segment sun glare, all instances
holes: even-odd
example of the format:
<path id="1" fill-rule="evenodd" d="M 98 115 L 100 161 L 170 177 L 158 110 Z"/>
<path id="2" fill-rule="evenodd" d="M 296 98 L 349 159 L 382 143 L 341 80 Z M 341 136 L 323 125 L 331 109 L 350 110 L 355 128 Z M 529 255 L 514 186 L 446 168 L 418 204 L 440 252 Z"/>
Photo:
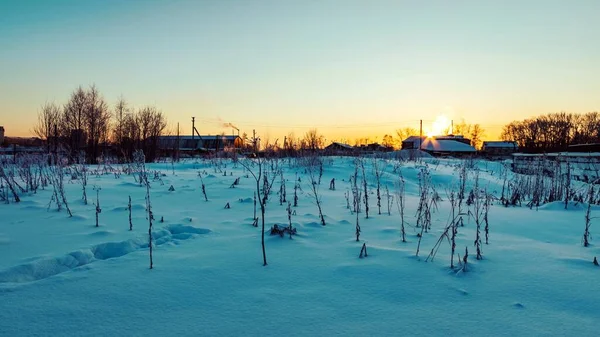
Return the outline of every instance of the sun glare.
<path id="1" fill-rule="evenodd" d="M 432 124 L 429 132 L 427 132 L 427 136 L 430 137 L 436 136 L 443 135 L 447 134 L 450 130 L 451 126 L 451 122 L 450 121 L 446 116 L 441 115 L 437 117 L 437 118 Z"/>

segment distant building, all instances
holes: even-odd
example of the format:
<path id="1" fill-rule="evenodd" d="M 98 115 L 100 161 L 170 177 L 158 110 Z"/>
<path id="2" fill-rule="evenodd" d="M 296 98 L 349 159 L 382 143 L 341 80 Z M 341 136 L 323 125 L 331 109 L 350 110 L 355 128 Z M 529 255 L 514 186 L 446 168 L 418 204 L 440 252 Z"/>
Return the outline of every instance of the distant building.
<path id="1" fill-rule="evenodd" d="M 519 150 L 516 142 L 504 141 L 484 141 L 481 152 L 485 155 L 489 157 L 508 157 Z"/>
<path id="2" fill-rule="evenodd" d="M 435 156 L 462 156 L 476 154 L 476 149 L 470 145 L 470 140 L 461 136 L 450 135 L 446 136 L 426 137 L 412 136 L 402 141 L 402 150 L 414 150 L 419 149 Z"/>
<path id="3" fill-rule="evenodd" d="M 356 151 L 356 148 L 350 145 L 342 143 L 336 142 L 332 142 L 330 145 L 326 146 L 324 150 L 326 154 L 337 155 L 349 154 Z"/>
<path id="4" fill-rule="evenodd" d="M 0 144 L 1 146 L 4 142 L 5 130 L 3 126 L 0 126 Z"/>
<path id="5" fill-rule="evenodd" d="M 600 143 L 592 143 L 588 144 L 584 144 L 570 145 L 568 147 L 568 152 L 579 152 L 577 153 L 586 152 L 600 152 Z"/>
<path id="6" fill-rule="evenodd" d="M 208 135 L 194 136 L 171 136 L 161 136 L 158 138 L 159 150 L 164 153 L 170 153 L 173 151 L 178 151 L 182 153 L 218 152 L 230 149 L 240 149 L 243 147 L 244 143 L 241 137 L 234 135 L 224 135 L 212 136 Z"/>
<path id="7" fill-rule="evenodd" d="M 393 148 L 391 147 L 387 147 L 378 143 L 372 143 L 365 146 L 365 150 L 373 152 L 388 152 L 393 151 Z"/>

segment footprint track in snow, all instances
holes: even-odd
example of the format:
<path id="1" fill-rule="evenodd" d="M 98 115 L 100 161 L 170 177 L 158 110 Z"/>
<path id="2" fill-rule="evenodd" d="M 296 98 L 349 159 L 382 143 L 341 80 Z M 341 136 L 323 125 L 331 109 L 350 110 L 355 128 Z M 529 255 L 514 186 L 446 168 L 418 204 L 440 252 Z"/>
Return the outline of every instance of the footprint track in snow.
<path id="1" fill-rule="evenodd" d="M 47 278 L 98 261 L 120 257 L 142 249 L 148 248 L 148 241 L 144 238 L 137 238 L 124 241 L 116 242 L 106 242 L 95 245 L 88 249 L 79 250 L 59 257 L 37 259 L 31 262 L 16 266 L 0 271 L 0 284 L 7 283 L 27 283 Z M 156 246 L 171 242 L 176 243 L 180 241 L 194 238 L 199 235 L 207 234 L 211 232 L 209 229 L 199 228 L 187 225 L 177 224 L 173 224 L 159 229 L 153 233 L 153 239 Z"/>

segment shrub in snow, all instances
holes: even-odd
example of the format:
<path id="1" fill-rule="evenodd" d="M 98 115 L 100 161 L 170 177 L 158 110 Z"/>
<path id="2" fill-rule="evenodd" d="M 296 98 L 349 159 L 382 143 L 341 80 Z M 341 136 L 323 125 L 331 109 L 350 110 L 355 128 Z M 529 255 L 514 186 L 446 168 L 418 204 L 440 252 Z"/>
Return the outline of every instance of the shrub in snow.
<path id="1" fill-rule="evenodd" d="M 298 175 L 296 172 L 296 177 L 294 187 L 294 202 L 293 207 L 297 207 L 298 205 L 298 195 L 297 193 L 299 188 L 300 188 Z"/>
<path id="2" fill-rule="evenodd" d="M 286 197 L 286 188 L 285 181 L 283 173 L 283 169 L 280 174 L 280 181 L 279 198 L 280 206 L 287 202 Z"/>
<path id="3" fill-rule="evenodd" d="M 349 190 L 345 191 L 344 195 L 346 202 L 346 208 L 349 209 L 350 209 L 349 198 L 349 191 L 347 191 Z"/>
<path id="4" fill-rule="evenodd" d="M 72 217 L 72 214 L 68 204 L 65 192 L 64 185 L 64 178 L 65 174 L 64 163 L 62 159 L 58 158 L 55 160 L 56 164 L 49 168 L 49 175 L 52 182 L 53 192 L 51 200 L 48 206 L 48 210 L 50 208 L 53 202 L 56 203 L 58 212 L 62 210 L 62 206 L 64 205 L 70 217 Z"/>
<path id="5" fill-rule="evenodd" d="M 395 195 L 396 197 L 396 204 L 400 217 L 401 230 L 402 242 L 406 242 L 405 221 L 405 217 L 404 219 L 406 201 L 405 198 L 405 182 L 401 172 L 399 174 L 399 179 L 396 185 Z"/>
<path id="6" fill-rule="evenodd" d="M 102 189 L 99 187 L 94 187 L 95 192 L 96 190 L 97 195 L 95 211 L 96 227 L 99 227 L 99 215 L 101 212 L 100 204 L 99 199 L 99 191 Z"/>
<path id="7" fill-rule="evenodd" d="M 258 218 L 256 213 L 257 209 L 256 207 L 257 205 L 257 194 L 255 190 L 254 195 L 253 201 L 254 207 L 253 225 L 254 227 L 258 227 Z"/>
<path id="8" fill-rule="evenodd" d="M 460 260 L 460 254 L 459 256 L 459 260 L 463 262 L 461 262 L 461 267 L 459 271 L 465 272 L 467 271 L 468 257 L 468 247 L 465 247 L 465 255 Z"/>
<path id="9" fill-rule="evenodd" d="M 428 168 L 424 166 L 419 173 L 419 182 L 420 198 L 416 216 L 417 218 L 417 227 L 422 228 L 418 236 L 419 238 L 415 256 L 418 256 L 423 235 L 424 232 L 428 232 L 431 226 L 431 213 L 437 209 L 437 203 L 440 199 L 438 194 L 433 186 Z"/>
<path id="10" fill-rule="evenodd" d="M 374 157 L 373 162 L 373 164 L 372 164 L 376 182 L 376 193 L 378 210 L 378 214 L 381 215 L 381 194 L 380 190 L 381 184 L 381 177 L 383 173 L 384 169 L 382 164 L 380 164 L 378 159 Z"/>
<path id="11" fill-rule="evenodd" d="M 598 263 L 597 257 L 594 257 L 593 264 L 597 266 L 600 266 L 599 261 Z"/>
<path id="12" fill-rule="evenodd" d="M 483 220 L 485 224 L 484 233 L 485 231 L 485 245 L 489 244 L 489 218 L 488 216 L 490 208 L 492 201 L 494 198 L 492 194 L 486 192 L 485 196 L 484 209 L 484 213 Z"/>
<path id="13" fill-rule="evenodd" d="M 240 180 L 239 176 L 238 178 L 236 178 L 232 184 L 231 183 L 230 188 L 235 188 L 235 186 L 239 185 L 240 181 Z"/>
<path id="14" fill-rule="evenodd" d="M 5 190 L 2 194 L 2 197 L 7 204 L 10 198 L 9 193 L 13 196 L 15 202 L 20 202 L 20 198 L 18 194 L 16 189 L 18 184 L 16 183 L 15 178 L 14 169 L 14 165 L 9 164 L 7 160 L 3 160 L 0 164 L 0 181 L 2 181 L 5 188 Z"/>
<path id="15" fill-rule="evenodd" d="M 147 218 L 149 222 L 148 233 L 148 245 L 149 249 L 150 269 L 153 269 L 153 243 L 152 230 L 154 217 L 152 209 L 150 194 L 150 184 L 147 172 L 145 166 L 145 156 L 143 151 L 139 150 L 134 153 L 134 160 L 136 164 L 139 169 L 140 184 L 146 187 L 146 194 L 145 198 L 146 202 Z"/>
<path id="16" fill-rule="evenodd" d="M 356 240 L 358 243 L 360 235 L 361 231 L 361 228 L 359 224 L 359 213 L 357 212 L 355 212 L 356 218 L 356 223 L 355 230 Z"/>
<path id="17" fill-rule="evenodd" d="M 291 240 L 293 234 L 294 236 L 297 232 L 296 228 L 291 228 L 291 225 L 287 227 L 281 226 L 279 226 L 276 224 L 272 226 L 270 230 L 270 234 L 271 236 L 276 235 L 280 235 L 278 236 L 283 237 L 288 232 L 289 236 Z"/>
<path id="18" fill-rule="evenodd" d="M 266 206 L 271 189 L 276 178 L 280 173 L 279 160 L 275 159 L 271 159 L 264 157 L 260 157 L 256 158 L 248 158 L 247 161 L 240 161 L 241 165 L 248 170 L 253 177 L 256 183 L 255 199 L 257 199 L 261 210 L 261 220 L 262 224 L 261 237 L 261 244 L 263 259 L 263 266 L 267 266 L 267 260 L 264 240 L 265 228 L 265 222 Z M 271 168 L 269 172 L 269 164 L 271 164 Z M 255 222 L 258 220 L 255 216 Z"/>
<path id="19" fill-rule="evenodd" d="M 427 262 L 430 258 L 433 261 L 441 245 L 446 238 L 451 246 L 450 268 L 454 270 L 454 257 L 456 245 L 456 236 L 458 228 L 458 220 L 460 215 L 456 214 L 457 201 L 454 190 L 449 195 L 451 210 L 451 215 L 449 224 L 445 228 L 438 240 L 432 249 L 429 255 L 426 260 Z"/>
<path id="20" fill-rule="evenodd" d="M 393 196 L 390 195 L 389 189 L 387 185 L 385 187 L 387 206 L 387 210 L 388 216 L 391 216 L 391 209 L 393 202 Z"/>
<path id="21" fill-rule="evenodd" d="M 81 152 L 78 165 L 74 165 L 75 175 L 78 179 L 82 187 L 82 199 L 85 205 L 88 205 L 87 195 L 88 169 L 85 163 L 86 161 L 85 157 L 85 153 Z"/>
<path id="22" fill-rule="evenodd" d="M 588 206 L 586 211 L 585 220 L 585 227 L 583 236 L 582 240 L 584 248 L 589 246 L 589 242 L 592 238 L 589 230 L 591 225 L 591 220 L 593 219 L 591 216 L 591 207 L 594 194 L 594 189 L 593 185 L 589 186 L 588 194 L 589 198 L 588 201 Z"/>
<path id="23" fill-rule="evenodd" d="M 296 234 L 296 229 L 293 228 L 291 219 L 292 215 L 291 203 L 288 202 L 288 205 L 286 209 L 288 217 L 288 221 L 289 225 L 288 230 L 289 228 L 289 238 L 292 239 L 292 234 Z"/>
<path id="24" fill-rule="evenodd" d="M 322 163 L 319 157 L 314 157 L 314 164 L 309 166 L 307 169 L 307 172 L 309 176 L 309 188 L 310 186 L 309 194 L 313 197 L 318 210 L 320 221 L 322 226 L 326 225 L 324 217 L 322 210 L 322 202 L 321 197 L 319 194 L 319 183 L 316 176 L 316 169 L 322 170 Z"/>
<path id="25" fill-rule="evenodd" d="M 359 165 L 358 160 L 354 160 L 354 172 L 353 176 L 351 176 L 349 181 L 350 181 L 352 193 L 353 195 L 353 212 L 356 213 L 360 213 L 361 209 L 361 204 L 362 196 L 361 191 L 358 184 L 358 169 Z M 351 209 L 351 213 L 352 215 L 352 211 Z"/>
<path id="26" fill-rule="evenodd" d="M 475 184 L 473 190 L 471 190 L 471 194 L 473 194 L 473 202 L 474 210 L 472 214 L 471 214 L 475 221 L 476 227 L 474 245 L 476 248 L 476 259 L 478 260 L 482 259 L 482 255 L 481 242 L 482 244 L 481 235 L 481 227 L 482 219 L 484 212 L 484 204 L 482 201 L 481 191 L 479 189 L 479 174 L 478 170 L 475 174 Z"/>
<path id="27" fill-rule="evenodd" d="M 367 249 L 366 244 L 367 243 L 363 243 L 359 256 L 359 258 L 368 257 Z"/>
<path id="28" fill-rule="evenodd" d="M 369 209 L 368 190 L 368 186 L 367 179 L 365 171 L 364 161 L 360 156 L 357 160 L 360 166 L 362 174 L 362 180 L 364 191 L 364 197 L 365 211 L 366 217 L 368 220 L 369 216 Z"/>
<path id="29" fill-rule="evenodd" d="M 201 188 L 203 195 L 205 199 L 205 201 L 208 201 L 208 198 L 207 197 L 205 185 L 201 174 L 199 174 L 199 175 L 201 182 Z"/>
<path id="30" fill-rule="evenodd" d="M 36 155 L 23 154 L 16 158 L 16 172 L 18 176 L 23 183 L 23 186 L 19 185 L 17 187 L 23 192 L 32 192 L 35 194 L 40 185 L 43 189 L 46 185 L 45 176 L 44 174 L 46 163 L 45 159 Z"/>
<path id="31" fill-rule="evenodd" d="M 131 200 L 131 196 L 129 196 L 128 199 L 129 199 L 128 203 L 129 219 L 129 229 L 131 232 L 133 227 L 132 222 L 132 209 Z"/>

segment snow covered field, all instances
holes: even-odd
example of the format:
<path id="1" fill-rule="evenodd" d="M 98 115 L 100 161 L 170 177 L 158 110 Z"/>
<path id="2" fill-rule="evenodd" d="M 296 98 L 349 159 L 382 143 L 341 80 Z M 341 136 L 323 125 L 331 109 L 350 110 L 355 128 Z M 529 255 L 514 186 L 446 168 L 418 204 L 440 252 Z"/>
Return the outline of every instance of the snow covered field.
<path id="1" fill-rule="evenodd" d="M 393 193 L 401 171 L 406 183 L 407 243 L 401 242 L 399 214 L 394 201 L 390 216 L 383 191 L 382 214 L 378 215 L 371 159 L 366 160 L 369 189 L 370 217 L 360 212 L 361 240 L 356 243 L 355 228 L 356 215 L 348 209 L 345 194 L 350 192 L 349 178 L 354 172 L 353 158 L 326 158 L 320 190 L 326 226 L 321 226 L 317 208 L 309 193 L 310 181 L 304 168 L 286 160 L 283 165 L 288 201 L 292 201 L 296 172 L 301 181 L 298 204 L 291 219 L 298 232 L 293 238 L 267 235 L 272 224 L 288 225 L 286 205 L 279 206 L 278 178 L 266 208 L 266 249 L 269 266 L 263 267 L 259 227 L 253 227 L 253 196 L 257 184 L 242 166 L 226 160 L 217 165 L 212 161 L 192 160 L 174 164 L 149 164 L 149 171 L 161 170 L 160 180 L 151 180 L 151 197 L 154 216 L 154 269 L 149 269 L 145 190 L 129 175 L 90 175 L 88 185 L 89 205 L 81 203 L 81 184 L 68 178 L 65 189 L 74 217 L 48 207 L 53 189 L 38 190 L 37 194 L 23 195 L 21 203 L 0 204 L 0 336 L 47 335 L 156 335 L 216 336 L 220 335 L 319 336 L 338 335 L 519 336 L 548 335 L 597 336 L 600 313 L 600 268 L 591 263 L 600 252 L 594 241 L 585 249 L 581 243 L 587 205 L 571 203 L 566 211 L 562 202 L 549 203 L 538 208 L 505 207 L 494 201 L 489 213 L 490 234 L 489 245 L 483 245 L 483 260 L 475 260 L 475 223 L 465 215 L 464 227 L 458 227 L 457 252 L 462 256 L 467 246 L 470 254 L 466 272 L 450 268 L 450 246 L 445 240 L 433 261 L 424 261 L 449 222 L 450 207 L 447 194 L 457 185 L 459 160 L 426 160 L 422 162 L 380 161 L 384 168 L 381 183 Z M 423 235 L 419 257 L 415 256 L 420 228 L 415 228 L 415 215 L 419 201 L 419 169 L 426 164 L 441 200 L 432 217 L 432 230 Z M 503 184 L 501 163 L 478 162 L 480 186 L 499 197 Z M 100 227 L 95 227 L 95 186 L 100 187 Z M 133 231 L 129 231 L 128 195 L 132 200 Z M 362 244 L 367 244 L 368 258 L 358 258 Z M 200 174 L 206 185 L 207 202 L 202 195 Z M 336 179 L 336 190 L 328 189 L 331 178 Z M 467 190 L 475 180 L 470 172 Z M 230 187 L 238 176 L 241 184 Z"/>

